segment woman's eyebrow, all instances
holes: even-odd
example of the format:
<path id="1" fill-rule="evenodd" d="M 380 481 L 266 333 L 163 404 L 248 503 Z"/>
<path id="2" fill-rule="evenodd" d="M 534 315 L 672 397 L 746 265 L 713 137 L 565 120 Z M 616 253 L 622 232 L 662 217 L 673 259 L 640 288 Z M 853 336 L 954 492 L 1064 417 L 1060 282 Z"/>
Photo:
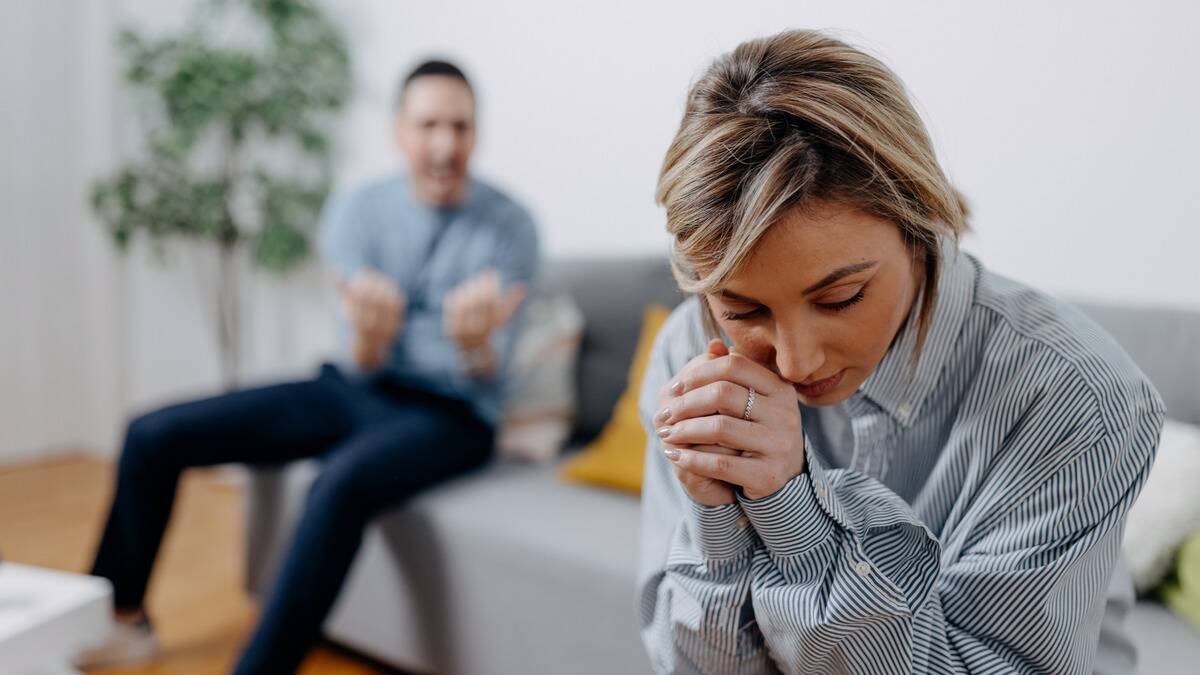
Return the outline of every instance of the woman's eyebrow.
<path id="1" fill-rule="evenodd" d="M 803 294 L 807 295 L 826 287 L 840 280 L 845 277 L 878 265 L 878 261 L 866 261 L 843 267 L 830 273 L 816 283 L 803 290 Z"/>
<path id="2" fill-rule="evenodd" d="M 866 261 L 843 267 L 830 273 L 818 282 L 807 288 L 802 293 L 806 295 L 821 289 L 845 277 L 878 265 L 878 261 Z M 748 304 L 763 304 L 758 300 L 727 289 L 723 289 L 718 293 L 723 297 Z"/>
<path id="3" fill-rule="evenodd" d="M 761 302 L 755 299 L 723 288 L 718 294 L 722 296 L 736 301 L 748 304 L 762 304 Z"/>

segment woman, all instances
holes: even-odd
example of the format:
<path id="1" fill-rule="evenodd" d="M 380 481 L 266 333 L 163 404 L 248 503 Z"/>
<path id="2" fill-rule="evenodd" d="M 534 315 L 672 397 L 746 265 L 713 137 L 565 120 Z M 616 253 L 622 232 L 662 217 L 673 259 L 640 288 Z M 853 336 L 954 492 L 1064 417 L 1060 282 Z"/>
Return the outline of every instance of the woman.
<path id="1" fill-rule="evenodd" d="M 956 247 L 967 226 L 965 207 L 935 159 L 927 133 L 895 75 L 874 58 L 819 33 L 799 31 L 747 42 L 715 62 L 694 86 L 660 176 L 657 199 L 666 208 L 675 277 L 691 298 L 676 310 L 658 338 L 642 394 L 642 414 L 652 440 L 647 458 L 639 597 L 643 637 L 658 672 L 762 673 L 1130 672 L 1133 656 L 1119 625 L 1132 593 L 1118 563 L 1124 518 L 1150 469 L 1164 412 L 1160 398 L 1120 348 L 1073 308 L 991 273 Z"/>

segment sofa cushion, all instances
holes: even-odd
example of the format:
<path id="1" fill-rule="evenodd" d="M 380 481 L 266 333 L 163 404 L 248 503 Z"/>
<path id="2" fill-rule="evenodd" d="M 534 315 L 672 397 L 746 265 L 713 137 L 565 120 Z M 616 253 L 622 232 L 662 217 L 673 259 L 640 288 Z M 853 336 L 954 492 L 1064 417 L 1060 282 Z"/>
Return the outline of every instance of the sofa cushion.
<path id="1" fill-rule="evenodd" d="M 1164 400 L 1169 417 L 1186 423 L 1200 425 L 1200 351 L 1196 348 L 1200 337 L 1200 312 L 1180 309 L 1151 308 L 1082 302 L 1077 305 L 1115 339 L 1151 381 Z"/>
<path id="2" fill-rule="evenodd" d="M 600 433 L 625 386 L 626 375 L 633 355 L 640 328 L 643 308 L 653 303 L 672 308 L 683 299 L 664 257 L 621 259 L 593 258 L 555 260 L 548 264 L 542 278 L 545 289 L 570 292 L 585 315 L 585 325 L 578 370 L 578 407 L 574 437 L 575 442 L 585 442 Z"/>
<path id="3" fill-rule="evenodd" d="M 1200 662 L 1200 636 L 1185 622 L 1160 604 L 1149 602 L 1138 602 L 1127 617 L 1126 625 L 1130 635 L 1137 648 L 1137 672 L 1158 675 L 1182 675 L 1196 672 L 1196 664 Z"/>
<path id="4" fill-rule="evenodd" d="M 595 574 L 610 574 L 626 577 L 635 573 L 639 528 L 639 503 L 636 497 L 605 490 L 578 486 L 560 480 L 556 466 L 527 466 L 515 463 L 498 462 L 488 470 L 455 482 L 428 494 L 413 505 L 413 511 L 424 516 L 435 527 L 455 532 L 455 536 L 526 551 L 530 556 L 555 565 L 561 564 L 589 569 Z"/>
<path id="5" fill-rule="evenodd" d="M 497 461 L 480 471 L 437 488 L 370 525 L 343 591 L 324 628 L 330 638 L 375 658 L 417 672 L 477 673 L 568 672 L 581 674 L 650 673 L 649 664 L 638 636 L 634 597 L 639 511 L 638 499 L 630 495 L 564 483 L 557 476 L 558 466 Z M 261 591 L 273 573 L 318 464 L 308 461 L 295 463 L 280 471 L 257 471 L 252 478 L 253 510 L 274 515 L 273 526 L 259 525 L 256 546 L 267 547 L 257 562 L 260 574 L 250 580 Z"/>

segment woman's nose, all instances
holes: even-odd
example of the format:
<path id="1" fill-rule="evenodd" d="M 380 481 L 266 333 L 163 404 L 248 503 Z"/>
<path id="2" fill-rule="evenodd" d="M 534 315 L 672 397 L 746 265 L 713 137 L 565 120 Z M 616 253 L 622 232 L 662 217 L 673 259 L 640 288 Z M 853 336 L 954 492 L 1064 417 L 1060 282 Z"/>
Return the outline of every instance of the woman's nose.
<path id="1" fill-rule="evenodd" d="M 782 377 L 794 383 L 801 383 L 819 374 L 824 362 L 823 350 L 815 336 L 793 333 L 780 336 L 775 345 L 775 362 L 778 374 Z"/>

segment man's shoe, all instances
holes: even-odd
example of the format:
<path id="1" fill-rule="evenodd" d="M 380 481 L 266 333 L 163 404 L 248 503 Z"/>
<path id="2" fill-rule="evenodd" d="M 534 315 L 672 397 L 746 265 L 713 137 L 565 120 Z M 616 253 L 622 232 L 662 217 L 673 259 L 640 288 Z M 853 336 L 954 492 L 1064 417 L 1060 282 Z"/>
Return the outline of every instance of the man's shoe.
<path id="1" fill-rule="evenodd" d="M 85 651 L 75 658 L 73 665 L 78 668 L 95 668 L 122 665 L 130 665 L 147 661 L 156 657 L 161 649 L 146 618 L 136 623 L 126 623 L 116 622 L 106 642 L 99 646 Z"/>

